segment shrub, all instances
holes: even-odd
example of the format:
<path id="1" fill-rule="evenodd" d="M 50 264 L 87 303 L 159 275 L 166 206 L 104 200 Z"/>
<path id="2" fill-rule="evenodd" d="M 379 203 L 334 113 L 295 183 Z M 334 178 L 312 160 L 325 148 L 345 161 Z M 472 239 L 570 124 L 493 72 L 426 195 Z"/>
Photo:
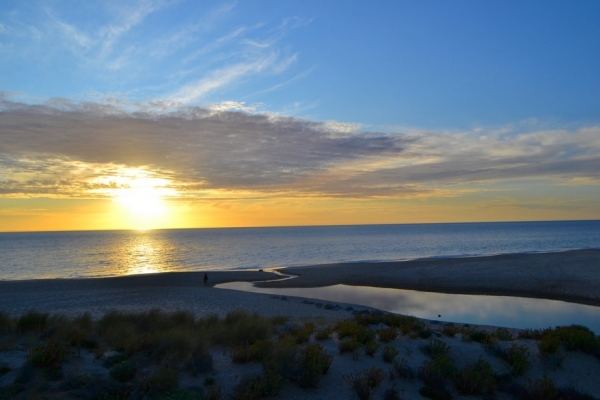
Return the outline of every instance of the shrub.
<path id="1" fill-rule="evenodd" d="M 221 319 L 219 315 L 215 313 L 210 313 L 200 318 L 196 321 L 195 326 L 198 328 L 203 329 L 207 329 L 212 327 L 220 323 Z M 279 317 L 273 317 L 271 320 L 278 318 Z M 271 323 L 275 324 L 278 322 L 273 322 Z"/>
<path id="2" fill-rule="evenodd" d="M 525 330 L 520 330 L 517 335 L 518 340 L 519 339 L 527 339 L 540 340 L 542 337 L 544 331 L 537 329 L 523 329 Z"/>
<path id="3" fill-rule="evenodd" d="M 206 400 L 220 400 L 223 396 L 223 390 L 221 386 L 217 385 L 211 385 L 206 392 Z"/>
<path id="4" fill-rule="evenodd" d="M 102 365 L 106 368 L 110 368 L 115 365 L 127 360 L 129 357 L 125 354 L 117 354 L 106 358 L 106 359 Z"/>
<path id="5" fill-rule="evenodd" d="M 388 363 L 389 363 L 393 362 L 394 358 L 400 353 L 396 347 L 388 345 L 383 348 L 383 360 Z"/>
<path id="6" fill-rule="evenodd" d="M 444 326 L 441 331 L 442 334 L 449 337 L 454 337 L 458 331 L 459 331 L 457 327 L 453 325 L 447 325 L 449 326 Z"/>
<path id="7" fill-rule="evenodd" d="M 11 369 L 8 365 L 4 363 L 0 363 L 0 376 L 1 376 L 6 373 L 11 371 Z"/>
<path id="8" fill-rule="evenodd" d="M 373 341 L 369 341 L 365 346 L 365 352 L 368 356 L 373 357 L 374 357 L 374 355 L 380 347 L 380 346 L 377 342 Z"/>
<path id="9" fill-rule="evenodd" d="M 304 388 L 309 387 L 316 387 L 320 379 L 320 376 L 326 374 L 331 364 L 333 357 L 326 352 L 320 344 L 314 343 L 305 346 L 300 352 L 298 380 L 299 386 Z"/>
<path id="10" fill-rule="evenodd" d="M 194 349 L 196 340 L 193 334 L 192 330 L 173 327 L 156 331 L 151 334 L 147 335 L 145 341 L 140 348 L 147 350 L 147 352 L 156 362 L 167 365 L 178 366 L 183 363 L 188 356 Z"/>
<path id="11" fill-rule="evenodd" d="M 194 376 L 212 371 L 213 367 L 213 359 L 210 353 L 203 348 L 199 347 L 191 353 L 187 366 L 187 370 Z"/>
<path id="12" fill-rule="evenodd" d="M 515 339 L 508 329 L 504 328 L 497 328 L 495 332 L 494 331 L 494 335 L 498 340 L 505 341 L 511 341 Z"/>
<path id="13" fill-rule="evenodd" d="M 261 361 L 265 359 L 273 346 L 273 342 L 270 340 L 260 340 L 251 345 L 239 346 L 234 348 L 231 352 L 231 356 L 232 362 L 237 363 L 243 363 L 253 361 Z"/>
<path id="14" fill-rule="evenodd" d="M 371 397 L 371 388 L 368 383 L 367 379 L 366 379 L 361 372 L 356 374 L 352 374 L 344 375 L 343 378 L 350 386 L 354 390 L 360 400 L 369 400 Z"/>
<path id="15" fill-rule="evenodd" d="M 113 380 L 98 378 L 90 378 L 90 380 L 85 387 L 86 398 L 89 398 L 101 400 L 126 400 L 130 398 L 132 390 L 132 387 L 128 385 L 123 385 Z"/>
<path id="16" fill-rule="evenodd" d="M 49 317 L 49 313 L 42 313 L 35 311 L 31 310 L 26 313 L 19 318 L 17 322 L 17 330 L 19 333 L 34 332 L 41 332 L 46 328 Z"/>
<path id="17" fill-rule="evenodd" d="M 12 332 L 14 328 L 14 320 L 7 313 L 0 311 L 0 334 L 3 334 Z"/>
<path id="18" fill-rule="evenodd" d="M 151 397 L 155 397 L 170 391 L 178 389 L 179 385 L 179 378 L 177 370 L 168 368 L 160 368 L 153 373 L 141 382 L 140 385 L 141 391 Z"/>
<path id="19" fill-rule="evenodd" d="M 374 366 L 369 369 L 353 374 L 344 375 L 343 378 L 354 390 L 360 399 L 370 399 L 371 393 L 371 389 L 379 386 L 386 376 L 385 372 L 380 368 Z"/>
<path id="20" fill-rule="evenodd" d="M 295 335 L 297 344 L 301 344 L 309 341 L 311 335 L 314 331 L 315 328 L 314 323 L 309 322 L 305 322 L 302 327 L 302 328 L 297 331 Z"/>
<path id="21" fill-rule="evenodd" d="M 218 332 L 218 336 L 212 336 L 216 344 L 231 345 L 252 344 L 259 340 L 266 340 L 271 336 L 272 330 L 272 325 L 269 320 L 261 316 L 256 313 L 252 314 L 240 310 L 234 311 L 227 314 L 224 320 L 224 329 Z"/>
<path id="22" fill-rule="evenodd" d="M 357 341 L 362 344 L 364 344 L 375 339 L 376 333 L 372 330 L 362 325 L 356 321 L 351 319 L 347 320 L 339 321 L 336 325 L 335 329 L 338 333 L 338 337 L 341 339 L 348 337 L 354 338 Z"/>
<path id="23" fill-rule="evenodd" d="M 294 380 L 296 378 L 298 371 L 298 364 L 297 357 L 299 349 L 295 341 L 287 339 L 281 339 L 274 346 L 270 354 L 263 362 L 263 366 L 264 370 L 279 374 L 286 379 Z"/>
<path id="24" fill-rule="evenodd" d="M 233 400 L 250 400 L 261 399 L 267 396 L 274 395 L 278 393 L 283 383 L 283 381 L 280 375 L 269 372 L 259 376 L 244 376 L 240 382 L 233 389 Z"/>
<path id="25" fill-rule="evenodd" d="M 468 329 L 462 332 L 462 338 L 464 341 L 471 342 L 471 341 L 483 344 L 489 344 L 493 339 L 492 335 L 491 335 L 485 331 L 481 330 Z"/>
<path id="26" fill-rule="evenodd" d="M 450 347 L 444 342 L 440 340 L 434 339 L 429 339 L 426 344 L 420 347 L 423 353 L 433 358 L 437 357 L 441 355 L 445 355 L 448 354 Z"/>
<path id="27" fill-rule="evenodd" d="M 399 359 L 401 360 L 395 359 L 393 362 L 393 370 L 398 377 L 406 379 L 414 379 L 415 375 L 414 371 L 408 364 L 406 358 Z"/>
<path id="28" fill-rule="evenodd" d="M 557 335 L 548 335 L 542 336 L 541 340 L 537 344 L 539 352 L 543 355 L 556 353 L 560 346 L 560 339 Z"/>
<path id="29" fill-rule="evenodd" d="M 379 340 L 383 342 L 388 342 L 392 341 L 396 339 L 398 335 L 398 330 L 394 327 L 390 327 L 388 328 L 382 329 L 377 332 L 379 337 Z"/>
<path id="30" fill-rule="evenodd" d="M 54 342 L 46 342 L 31 348 L 28 355 L 28 360 L 33 367 L 38 367 L 45 368 L 54 367 L 60 365 L 64 359 L 68 354 L 68 350 L 61 344 Z"/>
<path id="31" fill-rule="evenodd" d="M 421 330 L 417 332 L 417 336 L 420 338 L 425 339 L 427 339 L 431 337 L 432 333 L 430 330 L 425 329 L 421 329 Z"/>
<path id="32" fill-rule="evenodd" d="M 385 314 L 381 319 L 381 321 L 388 326 L 391 327 L 399 328 L 404 336 L 410 332 L 419 332 L 425 329 L 425 325 L 423 322 L 412 316 L 405 316 L 390 314 Z"/>
<path id="33" fill-rule="evenodd" d="M 528 383 L 526 390 L 527 394 L 527 398 L 531 400 L 551 400 L 558 399 L 560 394 L 559 389 L 555 385 L 553 381 L 546 376 L 541 379 L 535 380 Z"/>
<path id="34" fill-rule="evenodd" d="M 342 354 L 348 352 L 354 352 L 358 350 L 361 346 L 361 342 L 360 344 L 356 339 L 353 338 L 345 340 L 341 340 L 338 344 L 339 353 Z"/>
<path id="35" fill-rule="evenodd" d="M 530 363 L 529 358 L 529 350 L 525 346 L 521 346 L 514 344 L 506 350 L 498 346 L 495 349 L 496 354 L 507 363 L 510 370 L 513 375 L 518 376 L 522 375 L 526 372 L 529 367 Z"/>
<path id="36" fill-rule="evenodd" d="M 480 357 L 476 363 L 456 372 L 453 376 L 453 380 L 456 388 L 459 394 L 470 395 L 493 394 L 496 389 L 496 382 L 495 373 L 490 364 L 481 358 Z"/>
<path id="37" fill-rule="evenodd" d="M 124 361 L 112 367 L 109 372 L 111 377 L 119 382 L 126 382 L 131 380 L 135 377 L 136 369 L 132 362 Z"/>
<path id="38" fill-rule="evenodd" d="M 386 375 L 384 371 L 380 368 L 374 366 L 362 372 L 366 378 L 368 384 L 371 388 L 375 388 L 380 386 L 381 382 L 384 380 Z"/>
<path id="39" fill-rule="evenodd" d="M 320 341 L 328 339 L 333 332 L 333 327 L 329 326 L 326 327 L 315 332 L 315 339 Z"/>
<path id="40" fill-rule="evenodd" d="M 270 322 L 274 325 L 280 325 L 285 323 L 289 321 L 289 317 L 285 316 L 275 316 L 270 318 Z"/>
<path id="41" fill-rule="evenodd" d="M 419 392 L 421 396 L 435 400 L 450 400 L 452 399 L 452 395 L 445 389 L 438 389 L 427 386 L 420 388 Z"/>
<path id="42" fill-rule="evenodd" d="M 384 392 L 383 399 L 386 400 L 402 400 L 400 394 L 396 388 L 389 388 Z"/>
<path id="43" fill-rule="evenodd" d="M 560 327 L 556 327 L 553 333 L 547 333 L 558 336 L 565 347 L 567 351 L 574 351 L 578 350 L 589 354 L 593 354 L 597 351 L 599 346 L 597 337 L 595 335 L 589 328 L 578 325 L 572 325 L 567 327 L 564 326 Z"/>
<path id="44" fill-rule="evenodd" d="M 447 355 L 442 355 L 431 360 L 425 361 L 420 368 L 418 374 L 420 379 L 424 382 L 426 386 L 436 389 L 445 389 L 445 379 L 454 375 L 455 370 L 450 359 Z"/>

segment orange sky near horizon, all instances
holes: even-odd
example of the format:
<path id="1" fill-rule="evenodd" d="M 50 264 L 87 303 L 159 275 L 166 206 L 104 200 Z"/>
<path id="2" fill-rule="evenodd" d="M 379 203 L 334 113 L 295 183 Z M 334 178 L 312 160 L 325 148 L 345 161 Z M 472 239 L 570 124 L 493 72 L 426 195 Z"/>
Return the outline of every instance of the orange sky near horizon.
<path id="1" fill-rule="evenodd" d="M 480 222 L 513 221 L 600 219 L 600 215 L 592 204 L 573 210 L 538 199 L 530 199 L 527 206 L 517 200 L 509 201 L 505 198 L 481 199 L 482 195 L 474 194 L 457 198 L 429 198 L 350 200 L 338 199 L 282 199 L 205 201 L 178 199 L 161 199 L 160 204 L 136 209 L 135 204 L 123 204 L 117 200 L 103 199 L 0 199 L 0 232 L 31 231 L 110 230 L 135 230 L 160 229 L 238 227 L 332 225 Z"/>

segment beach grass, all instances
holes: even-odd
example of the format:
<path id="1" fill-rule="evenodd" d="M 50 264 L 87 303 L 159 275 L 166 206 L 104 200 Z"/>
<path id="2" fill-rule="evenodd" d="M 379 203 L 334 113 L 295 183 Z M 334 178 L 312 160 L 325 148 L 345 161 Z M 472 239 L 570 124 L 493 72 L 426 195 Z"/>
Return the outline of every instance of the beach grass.
<path id="1" fill-rule="evenodd" d="M 492 396 L 498 392 L 520 399 L 539 398 L 558 399 L 563 398 L 584 399 L 593 398 L 577 387 L 562 386 L 545 374 L 542 378 L 524 379 L 532 367 L 544 368 L 544 357 L 574 353 L 594 358 L 598 357 L 599 338 L 592 331 L 579 325 L 515 332 L 504 328 L 489 329 L 448 325 L 435 328 L 415 318 L 377 312 L 361 313 L 336 322 L 292 321 L 289 317 L 266 318 L 256 313 L 234 310 L 222 316 L 212 314 L 198 317 L 187 311 L 168 312 L 152 309 L 141 313 L 109 312 L 96 319 L 85 313 L 72 318 L 33 311 L 14 317 L 0 311 L 0 339 L 12 338 L 0 352 L 26 348 L 26 353 L 20 365 L 0 364 L 0 399 L 49 397 L 127 399 L 257 399 L 275 396 L 294 390 L 319 392 L 322 380 L 338 380 L 355 398 L 404 398 L 398 387 L 418 387 L 414 393 L 427 398 L 442 399 L 457 396 Z M 248 366 L 250 373 L 237 376 L 233 385 L 223 387 L 213 359 L 225 353 L 231 365 Z M 337 357 L 356 366 L 354 371 L 330 377 L 333 363 Z M 461 361 L 465 346 L 479 346 L 484 350 L 475 361 Z M 95 374 L 74 370 L 69 364 L 85 361 L 98 364 Z M 193 379 L 199 382 L 197 386 L 181 385 Z M 444 335 L 445 328 L 452 328 L 452 335 Z M 363 351 L 369 358 L 360 359 L 359 354 Z M 554 373 L 558 365 L 543 372 Z M 454 345 L 463 350 L 454 352 Z"/>

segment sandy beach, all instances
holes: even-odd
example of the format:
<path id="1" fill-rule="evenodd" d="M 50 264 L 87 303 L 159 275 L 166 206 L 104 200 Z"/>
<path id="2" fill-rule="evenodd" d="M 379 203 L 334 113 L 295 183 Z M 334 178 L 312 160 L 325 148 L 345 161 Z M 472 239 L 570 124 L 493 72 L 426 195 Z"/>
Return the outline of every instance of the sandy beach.
<path id="1" fill-rule="evenodd" d="M 452 293 L 499 295 L 554 299 L 600 306 L 600 250 L 586 250 L 555 253 L 506 255 L 453 259 L 424 259 L 402 262 L 359 263 L 283 268 L 281 272 L 296 275 L 294 279 L 280 280 L 281 276 L 269 271 L 209 271 L 209 287 L 203 285 L 204 272 L 182 272 L 88 279 L 59 279 L 19 281 L 0 281 L 0 303 L 3 311 L 16 316 L 31 309 L 69 315 L 87 311 L 97 316 L 114 309 L 139 311 L 151 308 L 174 309 L 186 309 L 198 314 L 215 313 L 222 314 L 237 307 L 271 316 L 283 313 L 296 316 L 332 315 L 324 310 L 316 311 L 301 307 L 296 311 L 290 302 L 273 304 L 273 296 L 215 289 L 211 286 L 221 283 L 237 281 L 255 282 L 258 287 L 286 288 L 297 287 L 318 287 L 339 284 L 408 289 Z"/>
<path id="2" fill-rule="evenodd" d="M 316 287 L 340 284 L 451 293 L 514 296 L 552 299 L 600 306 L 600 250 L 579 250 L 554 253 L 528 254 L 513 254 L 483 257 L 440 259 L 432 258 L 401 262 L 355 263 L 312 266 L 280 269 L 282 272 L 297 275 L 295 279 L 264 283 L 257 283 L 258 287 Z"/>
<path id="3" fill-rule="evenodd" d="M 276 273 L 265 271 L 209 271 L 209 286 L 203 284 L 204 272 L 173 273 L 90 279 L 62 279 L 0 282 L 0 311 L 15 316 L 34 310 L 73 317 L 89 311 L 95 319 L 110 311 L 142 312 L 155 308 L 165 311 L 187 310 L 199 316 L 215 313 L 223 316 L 233 310 L 240 309 L 270 317 L 288 315 L 294 323 L 314 322 L 319 327 L 330 326 L 337 321 L 352 318 L 356 310 L 368 310 L 368 307 L 339 303 L 333 310 L 315 306 L 306 299 L 289 296 L 276 296 L 213 288 L 215 284 L 236 281 L 266 281 L 281 278 Z M 545 254 L 510 255 L 459 259 L 427 259 L 404 262 L 365 264 L 350 264 L 289 268 L 282 271 L 299 276 L 293 279 L 258 283 L 266 287 L 312 287 L 339 284 L 413 289 L 457 293 L 471 293 L 512 295 L 567 300 L 600 306 L 600 251 L 590 250 Z M 596 378 L 600 372 L 597 357 L 577 351 L 565 353 L 564 361 L 558 366 L 548 362 L 539 352 L 536 340 L 530 338 L 499 343 L 506 348 L 514 344 L 527 349 L 531 362 L 527 373 L 514 379 L 523 387 L 534 381 L 548 377 L 561 387 L 571 386 L 594 397 L 600 394 L 600 383 Z M 316 389 L 300 389 L 291 384 L 285 386 L 277 398 L 293 399 L 358 398 L 342 376 L 374 367 L 388 371 L 390 364 L 382 362 L 381 354 L 374 357 L 338 353 L 339 340 L 335 333 L 323 343 L 324 349 L 335 357 L 330 370 Z M 475 363 L 480 357 L 490 363 L 498 375 L 510 373 L 509 367 L 482 345 L 465 339 L 464 335 L 446 336 L 442 334 L 444 328 L 453 324 L 424 321 L 436 340 L 443 341 L 450 349 L 450 355 L 455 364 L 462 367 Z M 230 393 L 240 376 L 260 373 L 260 364 L 232 364 L 228 351 L 213 350 L 215 368 L 211 375 L 226 393 Z M 421 349 L 432 339 L 401 336 L 386 345 L 395 346 L 414 372 L 428 359 Z M 386 389 L 400 389 L 404 399 L 422 398 L 418 391 L 423 385 L 419 379 L 386 381 L 375 392 L 380 399 Z M 84 361 L 70 360 L 65 368 L 69 371 L 89 371 L 106 375 L 89 354 L 84 368 L 80 364 Z M 0 361 L 7 362 L 15 369 L 26 360 L 26 353 L 12 349 L 0 351 Z M 182 380 L 182 387 L 201 385 L 201 381 L 188 378 Z M 15 379 L 10 373 L 0 377 L 0 386 L 8 384 Z M 497 393 L 495 398 L 504 399 L 520 398 L 506 393 Z M 494 327 L 470 327 L 493 333 Z M 518 331 L 510 330 L 516 340 Z M 454 393 L 454 398 L 468 398 Z"/>

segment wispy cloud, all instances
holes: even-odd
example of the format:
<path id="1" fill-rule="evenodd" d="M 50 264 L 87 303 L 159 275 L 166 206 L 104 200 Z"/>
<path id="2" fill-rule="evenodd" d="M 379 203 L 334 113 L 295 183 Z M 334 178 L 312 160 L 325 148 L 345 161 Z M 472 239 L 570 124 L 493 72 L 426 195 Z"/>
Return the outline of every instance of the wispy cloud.
<path id="1" fill-rule="evenodd" d="M 0 95 L 0 171 L 0 191 L 3 196 L 28 196 L 101 197 L 109 178 L 127 169 L 141 169 L 154 177 L 167 179 L 172 185 L 169 189 L 183 197 L 193 198 L 206 196 L 234 198 L 242 193 L 246 196 L 339 197 L 351 198 L 459 195 L 500 182 L 538 181 L 548 184 L 598 184 L 600 180 L 600 126 L 591 126 L 570 130 L 561 129 L 520 132 L 484 128 L 468 132 L 445 133 L 418 131 L 392 133 L 364 132 L 359 125 L 331 121 L 323 123 L 303 119 L 258 113 L 242 103 L 224 103 L 209 108 L 187 107 L 159 111 L 131 104 L 125 109 L 116 104 L 77 103 L 56 99 L 45 104 L 31 105 L 15 102 Z"/>
<path id="2" fill-rule="evenodd" d="M 204 97 L 209 93 L 231 84 L 237 80 L 247 76 L 263 72 L 270 69 L 276 72 L 280 72 L 288 67 L 295 61 L 295 55 L 281 59 L 277 53 L 271 53 L 265 57 L 253 60 L 249 62 L 236 64 L 214 71 L 210 75 L 183 87 L 169 98 L 176 104 L 185 104 L 192 103 Z"/>
<path id="3" fill-rule="evenodd" d="M 124 3 L 102 3 L 74 14 L 67 12 L 56 4 L 47 4 L 40 10 L 35 9 L 30 13 L 18 13 L 13 20 L 0 21 L 0 35 L 12 37 L 3 46 L 4 52 L 12 48 L 15 58 L 22 57 L 38 62 L 41 57 L 51 66 L 59 59 L 69 55 L 70 82 L 80 78 L 80 86 L 86 87 L 85 91 L 111 90 L 134 87 L 127 95 L 146 101 L 154 100 L 177 103 L 212 102 L 226 100 L 215 96 L 253 77 L 261 78 L 282 75 L 285 81 L 290 79 L 282 74 L 297 63 L 298 56 L 282 41 L 290 32 L 309 22 L 296 18 L 279 23 L 252 22 L 232 28 L 231 24 L 225 23 L 236 10 L 235 1 L 210 8 L 166 0 L 137 0 Z M 179 17 L 178 24 L 157 23 L 155 19 L 159 14 Z M 204 97 L 209 94 L 214 96 L 209 100 Z M 297 75 L 294 80 L 300 79 L 305 75 Z M 80 98 L 82 92 L 73 94 Z M 274 86 L 271 79 L 267 86 Z"/>

